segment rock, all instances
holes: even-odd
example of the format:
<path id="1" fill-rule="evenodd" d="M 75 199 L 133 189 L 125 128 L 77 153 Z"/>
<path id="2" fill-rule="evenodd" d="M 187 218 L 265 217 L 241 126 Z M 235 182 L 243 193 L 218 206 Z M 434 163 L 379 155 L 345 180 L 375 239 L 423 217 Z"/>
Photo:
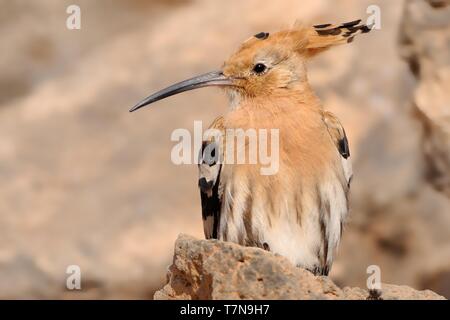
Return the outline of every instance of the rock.
<path id="1" fill-rule="evenodd" d="M 450 119 L 449 115 L 450 105 L 450 17 L 450 1 L 446 0 L 435 1 L 413 0 L 406 3 L 400 34 L 400 48 L 402 57 L 409 63 L 411 70 L 417 79 L 417 84 L 413 98 L 413 104 L 418 118 L 426 130 L 423 141 L 423 149 L 428 161 L 428 177 L 438 190 L 443 190 L 450 198 Z"/>
<path id="2" fill-rule="evenodd" d="M 374 293 L 369 294 L 368 290 L 359 288 L 340 288 L 327 277 L 321 276 L 316 277 L 308 271 L 294 266 L 285 258 L 257 248 L 245 247 L 232 243 L 215 240 L 198 240 L 188 235 L 180 235 L 175 244 L 174 260 L 168 271 L 168 283 L 160 290 L 155 293 L 154 298 L 159 300 L 168 299 L 315 299 L 365 299 L 374 297 Z M 375 298 L 392 300 L 397 299 L 411 299 L 432 300 L 445 298 L 429 290 L 418 291 L 406 286 L 388 285 L 383 284 L 380 296 Z"/>

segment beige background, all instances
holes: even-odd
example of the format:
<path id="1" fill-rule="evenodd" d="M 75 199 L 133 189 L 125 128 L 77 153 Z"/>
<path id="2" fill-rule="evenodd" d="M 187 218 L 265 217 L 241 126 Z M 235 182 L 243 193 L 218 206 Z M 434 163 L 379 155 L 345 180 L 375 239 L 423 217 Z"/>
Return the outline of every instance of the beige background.
<path id="1" fill-rule="evenodd" d="M 351 217 L 331 277 L 340 285 L 365 286 L 367 265 L 380 265 L 383 282 L 433 289 L 450 298 L 450 199 L 428 181 L 429 160 L 423 152 L 424 128 L 412 106 L 417 83 L 400 54 L 399 38 L 404 5 L 403 1 L 364 0 L 204 1 L 95 1 L 78 0 L 82 15 L 82 30 L 66 30 L 66 7 L 76 1 L 46 1 L 0 0 L 0 25 L 0 291 L 0 298 L 150 298 L 165 280 L 165 271 L 172 258 L 173 243 L 180 232 L 203 237 L 196 166 L 174 166 L 170 160 L 170 133 L 177 128 L 192 129 L 194 119 L 208 123 L 227 108 L 226 96 L 217 89 L 204 89 L 172 97 L 138 113 L 129 114 L 127 109 L 146 95 L 176 81 L 218 68 L 241 42 L 259 31 L 272 32 L 291 25 L 297 20 L 315 23 L 336 23 L 367 18 L 366 7 L 371 4 L 379 5 L 382 13 L 382 29 L 360 37 L 353 43 L 325 53 L 309 66 L 310 80 L 326 107 L 339 116 L 347 130 L 354 164 Z M 82 271 L 82 292 L 68 292 L 65 288 L 66 266 L 78 264 Z"/>

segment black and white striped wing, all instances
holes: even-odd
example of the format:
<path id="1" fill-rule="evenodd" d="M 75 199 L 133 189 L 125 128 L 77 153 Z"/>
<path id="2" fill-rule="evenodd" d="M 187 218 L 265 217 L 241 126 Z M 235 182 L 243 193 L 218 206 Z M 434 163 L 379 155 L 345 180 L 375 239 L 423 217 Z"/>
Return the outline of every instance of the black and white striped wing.
<path id="1" fill-rule="evenodd" d="M 218 159 L 223 159 L 221 153 L 219 143 L 216 139 L 212 138 L 206 141 L 203 141 L 199 164 L 199 177 L 198 184 L 200 191 L 203 223 L 204 227 L 204 232 L 206 239 L 218 239 L 218 234 L 223 193 L 222 191 L 220 177 L 222 165 Z M 222 117 L 218 117 L 209 128 L 223 131 L 223 121 Z"/>
<path id="2" fill-rule="evenodd" d="M 322 232 L 322 247 L 319 253 L 319 257 L 322 262 L 313 272 L 316 274 L 327 275 L 333 262 L 335 251 L 342 235 L 343 227 L 348 211 L 348 199 L 350 182 L 352 177 L 352 170 L 348 140 L 344 130 L 338 119 L 332 113 L 323 111 L 323 120 L 326 126 L 331 139 L 336 148 L 336 154 L 340 160 L 342 171 L 336 172 L 336 175 L 328 177 L 327 183 L 321 185 L 320 190 L 319 218 L 320 228 Z"/>

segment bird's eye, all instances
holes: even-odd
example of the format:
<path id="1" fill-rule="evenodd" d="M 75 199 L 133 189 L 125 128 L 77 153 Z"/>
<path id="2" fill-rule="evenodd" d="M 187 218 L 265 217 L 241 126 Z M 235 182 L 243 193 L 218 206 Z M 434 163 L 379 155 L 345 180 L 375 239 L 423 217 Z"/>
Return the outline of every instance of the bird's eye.
<path id="1" fill-rule="evenodd" d="M 265 70 L 266 72 L 267 67 L 263 64 L 262 63 L 258 63 L 253 67 L 253 71 L 257 74 L 262 74 Z"/>

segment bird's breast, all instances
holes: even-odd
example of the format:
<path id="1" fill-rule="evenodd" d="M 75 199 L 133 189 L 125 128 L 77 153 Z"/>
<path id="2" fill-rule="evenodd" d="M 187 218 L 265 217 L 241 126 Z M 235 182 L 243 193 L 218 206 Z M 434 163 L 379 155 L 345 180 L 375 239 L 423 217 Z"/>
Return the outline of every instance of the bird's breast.
<path id="1" fill-rule="evenodd" d="M 273 161 L 278 161 L 278 169 L 276 173 L 268 175 L 261 174 L 261 168 L 266 164 L 259 164 L 225 162 L 222 168 L 221 179 L 223 197 L 220 221 L 219 239 L 235 242 L 245 245 L 261 247 L 288 257 L 293 263 L 311 268 L 324 262 L 324 244 L 323 226 L 320 222 L 320 216 L 333 210 L 341 215 L 346 213 L 346 195 L 343 189 L 338 168 L 340 164 L 335 147 L 331 142 L 326 128 L 318 115 L 313 112 L 309 113 L 297 108 L 288 113 L 280 112 L 273 114 L 265 109 L 259 112 L 248 110 L 237 110 L 225 118 L 225 128 L 248 130 L 273 129 L 278 130 L 278 148 L 270 148 L 278 155 L 271 155 Z M 233 149 L 238 153 L 251 146 L 248 142 Z M 270 135 L 267 143 L 273 143 Z M 340 222 L 334 227 L 340 229 Z"/>

